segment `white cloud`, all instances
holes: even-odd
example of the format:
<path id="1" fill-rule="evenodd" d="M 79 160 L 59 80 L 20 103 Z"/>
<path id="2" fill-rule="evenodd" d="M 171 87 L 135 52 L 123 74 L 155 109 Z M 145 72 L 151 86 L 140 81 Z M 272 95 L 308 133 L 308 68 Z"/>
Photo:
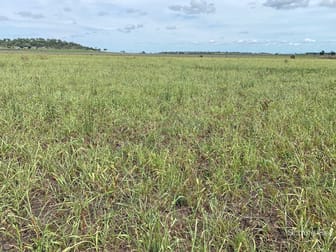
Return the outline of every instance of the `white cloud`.
<path id="1" fill-rule="evenodd" d="M 317 41 L 315 39 L 307 38 L 306 39 L 305 37 L 304 42 L 309 43 L 314 43 Z"/>
<path id="2" fill-rule="evenodd" d="M 302 44 L 298 42 L 289 42 L 288 45 L 293 46 L 299 46 Z"/>
<path id="3" fill-rule="evenodd" d="M 240 39 L 236 41 L 236 43 L 243 44 L 256 44 L 261 42 L 255 39 Z"/>

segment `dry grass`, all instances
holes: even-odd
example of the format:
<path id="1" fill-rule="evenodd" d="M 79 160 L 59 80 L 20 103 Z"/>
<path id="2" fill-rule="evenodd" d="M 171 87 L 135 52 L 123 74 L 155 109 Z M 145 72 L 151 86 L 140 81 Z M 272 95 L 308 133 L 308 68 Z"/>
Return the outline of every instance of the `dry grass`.
<path id="1" fill-rule="evenodd" d="M 335 62 L 308 58 L 284 62 L 284 58 L 207 58 L 79 56 L 13 54 L 0 57 L 0 250 L 27 251 L 237 251 L 329 251 L 336 250 L 336 186 L 335 182 L 336 152 L 336 93 Z"/>

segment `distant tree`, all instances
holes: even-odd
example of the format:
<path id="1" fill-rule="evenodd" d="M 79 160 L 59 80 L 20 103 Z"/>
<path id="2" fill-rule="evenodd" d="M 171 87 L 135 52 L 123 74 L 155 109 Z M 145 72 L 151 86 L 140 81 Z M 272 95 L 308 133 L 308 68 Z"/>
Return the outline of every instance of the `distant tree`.
<path id="1" fill-rule="evenodd" d="M 330 55 L 335 56 L 336 54 L 334 51 L 331 51 Z"/>
<path id="2" fill-rule="evenodd" d="M 294 54 L 290 56 L 291 59 L 295 59 L 296 57 Z"/>
<path id="3" fill-rule="evenodd" d="M 0 39 L 0 47 L 13 48 L 19 48 L 32 49 L 32 48 L 36 49 L 41 48 L 62 49 L 71 49 L 90 50 L 94 50 L 98 51 L 99 50 L 94 48 L 83 46 L 81 45 L 76 43 L 63 41 L 58 39 L 53 39 L 33 38 L 20 38 L 16 39 L 12 39 L 14 40 L 8 39 Z"/>
<path id="4" fill-rule="evenodd" d="M 325 55 L 325 51 L 323 49 L 320 53 L 320 55 L 323 55 L 321 56 Z"/>

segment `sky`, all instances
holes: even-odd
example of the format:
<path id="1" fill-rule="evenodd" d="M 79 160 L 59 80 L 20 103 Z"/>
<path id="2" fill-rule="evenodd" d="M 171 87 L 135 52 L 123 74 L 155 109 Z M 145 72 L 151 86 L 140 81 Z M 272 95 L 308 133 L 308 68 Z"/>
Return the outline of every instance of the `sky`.
<path id="1" fill-rule="evenodd" d="M 15 0 L 7 1 L 3 0 L 0 6 L 0 38 L 16 38 L 20 37 L 31 38 L 37 37 L 48 38 L 55 38 L 80 43 L 84 45 L 116 52 L 123 51 L 129 52 L 194 51 L 229 51 L 252 52 L 287 53 L 318 52 L 322 50 L 329 51 L 336 51 L 336 0 L 186 0 L 66 0 Z"/>

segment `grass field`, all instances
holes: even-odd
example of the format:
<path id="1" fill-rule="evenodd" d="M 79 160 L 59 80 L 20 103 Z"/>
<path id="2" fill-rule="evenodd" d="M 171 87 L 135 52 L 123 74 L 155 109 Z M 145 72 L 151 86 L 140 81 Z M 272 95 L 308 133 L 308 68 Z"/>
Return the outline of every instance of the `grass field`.
<path id="1" fill-rule="evenodd" d="M 336 61 L 323 59 L 298 58 L 294 60 L 278 57 L 225 58 L 114 56 L 94 55 L 0 54 L 0 251 L 236 251 L 336 251 Z"/>

